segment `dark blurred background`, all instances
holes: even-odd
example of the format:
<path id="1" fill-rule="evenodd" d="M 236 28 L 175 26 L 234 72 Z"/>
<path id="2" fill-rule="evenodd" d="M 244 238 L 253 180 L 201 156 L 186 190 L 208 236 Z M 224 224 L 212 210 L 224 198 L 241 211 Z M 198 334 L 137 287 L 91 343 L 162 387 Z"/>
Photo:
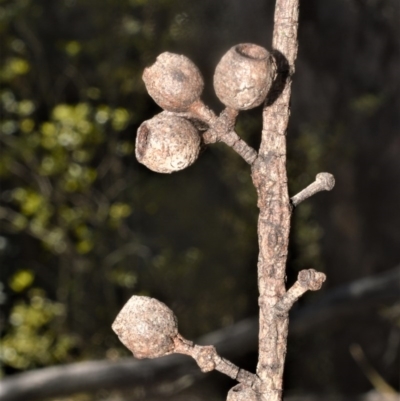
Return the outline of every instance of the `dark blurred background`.
<path id="1" fill-rule="evenodd" d="M 257 207 L 248 165 L 223 144 L 208 147 L 192 167 L 171 175 L 154 174 L 136 161 L 133 149 L 139 123 L 159 112 L 140 79 L 143 69 L 165 50 L 184 54 L 197 63 L 207 82 L 203 100 L 218 113 L 222 108 L 212 89 L 212 73 L 219 59 L 234 43 L 251 42 L 270 48 L 274 2 L 269 0 L 230 0 L 189 2 L 182 0 L 1 0 L 0 5 L 1 60 L 0 69 L 1 124 L 0 285 L 1 320 L 0 359 L 5 377 L 48 366 L 97 359 L 117 360 L 129 355 L 109 327 L 120 309 L 132 294 L 152 295 L 170 306 L 178 316 L 181 333 L 190 340 L 257 314 Z M 288 171 L 291 196 L 310 183 L 319 171 L 329 171 L 336 177 L 336 187 L 301 204 L 294 212 L 288 268 L 288 283 L 292 283 L 300 269 L 311 268 L 325 272 L 328 278 L 321 292 L 305 295 L 298 308 L 322 301 L 337 286 L 393 270 L 400 262 L 400 2 L 396 0 L 309 0 L 300 2 L 299 54 L 293 88 L 292 112 L 288 134 Z M 399 391 L 400 300 L 380 295 L 356 306 L 350 297 L 340 311 L 314 328 L 290 335 L 284 387 L 292 394 L 342 394 L 356 397 L 378 387 L 380 382 Z M 222 400 L 233 383 L 215 372 L 200 387 L 188 387 L 183 400 Z M 239 115 L 237 130 L 254 148 L 260 143 L 261 107 Z M 145 399 L 146 393 L 101 392 L 62 398 L 75 401 Z M 256 349 L 235 362 L 255 371 Z M 156 399 L 179 399 L 170 394 Z M 361 352 L 349 352 L 354 343 Z"/>

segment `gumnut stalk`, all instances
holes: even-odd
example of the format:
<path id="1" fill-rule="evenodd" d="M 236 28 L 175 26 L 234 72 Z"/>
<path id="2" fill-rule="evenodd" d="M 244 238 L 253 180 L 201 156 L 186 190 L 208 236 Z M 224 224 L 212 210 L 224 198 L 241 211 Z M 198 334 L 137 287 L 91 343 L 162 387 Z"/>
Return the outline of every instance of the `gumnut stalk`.
<path id="1" fill-rule="evenodd" d="M 119 313 L 111 327 L 118 336 L 120 340 L 133 354 L 137 358 L 155 358 L 170 354 L 174 352 L 174 340 L 178 334 L 177 320 L 173 312 L 163 303 L 153 298 L 142 296 L 132 296 Z"/>
<path id="2" fill-rule="evenodd" d="M 200 135 L 194 125 L 186 119 L 178 116 L 160 113 L 151 119 L 143 122 L 140 126 L 137 132 L 135 153 L 138 161 L 143 164 L 151 170 L 160 173 L 172 173 L 183 169 L 193 164 L 199 154 L 201 143 Z"/>
<path id="3" fill-rule="evenodd" d="M 149 94 L 158 105 L 167 111 L 176 112 L 186 112 L 194 102 L 199 99 L 204 87 L 204 82 L 201 73 L 195 64 L 185 56 L 167 52 L 164 52 L 158 56 L 155 63 L 144 70 L 143 79 Z"/>
<path id="4" fill-rule="evenodd" d="M 230 389 L 228 393 L 226 401 L 257 401 L 261 400 L 261 399 L 257 393 L 251 388 L 242 384 L 243 383 L 240 383 Z"/>
<path id="5" fill-rule="evenodd" d="M 273 58 L 269 52 L 264 48 L 254 44 L 246 43 L 233 46 L 222 58 L 216 68 L 214 76 L 214 88 L 217 95 L 221 102 L 228 107 L 237 110 L 247 110 L 259 106 L 264 101 L 273 81 L 275 73 L 275 66 Z"/>

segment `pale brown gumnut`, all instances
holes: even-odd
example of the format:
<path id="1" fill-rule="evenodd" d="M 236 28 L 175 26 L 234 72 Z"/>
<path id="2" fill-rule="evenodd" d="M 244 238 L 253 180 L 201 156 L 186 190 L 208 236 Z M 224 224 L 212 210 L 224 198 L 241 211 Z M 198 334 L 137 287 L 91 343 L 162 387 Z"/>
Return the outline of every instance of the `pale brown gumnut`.
<path id="1" fill-rule="evenodd" d="M 154 358 L 163 356 L 174 352 L 174 338 L 178 335 L 177 320 L 173 312 L 163 303 L 153 298 L 142 296 L 132 296 L 119 313 L 111 327 L 118 336 L 120 340 L 133 354 L 137 358 Z"/>
<path id="2" fill-rule="evenodd" d="M 138 161 L 153 171 L 161 173 L 172 173 L 183 169 L 193 164 L 199 154 L 201 142 L 199 133 L 193 124 L 184 118 L 173 115 L 168 115 L 161 113 L 146 121 L 141 124 L 137 132 L 135 153 Z"/>
<path id="3" fill-rule="evenodd" d="M 251 388 L 240 383 L 235 386 L 229 390 L 226 401 L 259 401 L 260 399 L 259 395 Z"/>
<path id="4" fill-rule="evenodd" d="M 214 76 L 214 88 L 220 101 L 227 106 L 236 110 L 247 110 L 258 106 L 264 101 L 273 81 L 275 73 L 275 66 L 273 58 L 269 52 L 264 48 L 254 44 L 245 43 L 234 46 L 223 56 L 216 68 Z"/>
<path id="5" fill-rule="evenodd" d="M 167 52 L 158 55 L 156 62 L 152 65 L 144 70 L 143 79 L 149 94 L 158 105 L 166 110 L 174 112 L 183 112 L 187 111 L 190 105 L 199 99 L 204 87 L 204 82 L 201 74 L 199 70 L 193 62 L 185 56 Z"/>

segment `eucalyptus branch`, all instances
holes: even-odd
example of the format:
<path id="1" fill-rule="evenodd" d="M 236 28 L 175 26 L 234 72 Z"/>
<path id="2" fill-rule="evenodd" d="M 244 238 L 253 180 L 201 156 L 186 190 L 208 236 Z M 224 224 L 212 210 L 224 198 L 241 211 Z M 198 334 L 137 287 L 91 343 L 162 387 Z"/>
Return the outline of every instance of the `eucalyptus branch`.
<path id="1" fill-rule="evenodd" d="M 291 204 L 295 207 L 302 202 L 308 198 L 319 192 L 324 191 L 328 191 L 332 190 L 335 184 L 335 180 L 333 175 L 329 173 L 320 173 L 316 175 L 316 180 L 311 184 L 300 192 L 291 198 Z"/>
<path id="2" fill-rule="evenodd" d="M 258 268 L 258 280 L 260 313 L 259 346 L 259 358 L 257 368 L 257 374 L 263 383 L 261 401 L 281 401 L 283 392 L 283 377 L 285 357 L 287 350 L 288 322 L 288 314 L 278 315 L 274 306 L 286 295 L 286 264 L 288 252 L 291 212 L 292 208 L 288 194 L 286 166 L 286 135 L 290 113 L 291 82 L 294 71 L 294 63 L 297 55 L 298 41 L 297 37 L 299 6 L 299 0 L 277 0 L 275 7 L 273 41 L 273 52 L 277 67 L 277 76 L 269 93 L 263 112 L 263 127 L 261 143 L 258 158 L 253 165 L 252 178 L 258 194 L 258 206 L 260 210 L 258 226 L 259 249 Z"/>
<path id="3" fill-rule="evenodd" d="M 217 370 L 240 382 L 228 392 L 227 401 L 281 401 L 283 392 L 283 375 L 288 333 L 288 312 L 296 300 L 308 290 L 318 290 L 325 280 L 325 275 L 312 270 L 301 271 L 295 284 L 287 292 L 285 285 L 291 214 L 293 207 L 318 191 L 333 189 L 334 177 L 327 173 L 318 174 L 315 182 L 290 200 L 288 193 L 286 167 L 286 134 L 290 112 L 291 83 L 297 51 L 298 0 L 276 0 L 272 55 L 262 47 L 247 43 L 234 46 L 222 57 L 215 70 L 214 87 L 217 97 L 226 107 L 218 117 L 200 99 L 204 84 L 200 71 L 190 60 L 183 56 L 166 52 L 161 54 L 153 65 L 145 69 L 143 77 L 148 93 L 165 111 L 142 123 L 136 138 L 136 158 L 154 172 L 170 173 L 184 169 L 195 162 L 200 152 L 201 143 L 225 142 L 252 166 L 252 179 L 257 191 L 259 208 L 258 235 L 259 242 L 258 279 L 260 315 L 259 344 L 259 357 L 256 375 L 245 371 L 219 356 L 213 346 L 198 346 L 185 339 L 178 333 L 176 317 L 167 306 L 152 298 L 133 296 L 123 308 L 113 324 L 113 328 L 123 343 L 139 358 L 153 358 L 174 353 L 183 353 L 193 357 L 202 371 Z M 262 138 L 258 153 L 241 139 L 234 130 L 238 112 L 260 106 L 264 101 Z"/>
<path id="4" fill-rule="evenodd" d="M 215 347 L 211 345 L 205 346 L 196 345 L 192 342 L 185 339 L 180 335 L 179 335 L 174 338 L 175 347 L 174 352 L 191 356 L 196 362 L 200 368 L 204 373 L 216 370 L 249 387 L 255 387 L 259 384 L 259 380 L 256 375 L 238 367 L 218 354 Z"/>

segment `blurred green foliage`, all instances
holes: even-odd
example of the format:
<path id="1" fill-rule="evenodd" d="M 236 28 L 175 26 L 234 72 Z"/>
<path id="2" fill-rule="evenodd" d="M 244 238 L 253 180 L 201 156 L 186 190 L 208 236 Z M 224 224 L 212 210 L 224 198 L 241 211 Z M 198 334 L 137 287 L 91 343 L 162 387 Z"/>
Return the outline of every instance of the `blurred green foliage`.
<path id="1" fill-rule="evenodd" d="M 152 57 L 153 36 L 162 34 L 168 42 L 170 27 L 163 27 L 159 32 L 155 25 L 156 13 L 174 14 L 173 1 L 161 2 L 134 1 L 102 2 L 100 12 L 95 12 L 99 5 L 94 1 L 63 1 L 53 4 L 43 1 L 1 1 L 0 8 L 0 30 L 4 39 L 0 68 L 1 140 L 0 176 L 2 181 L 2 194 L 0 212 L 3 245 L 1 254 L 3 295 L 1 299 L 6 312 L 0 344 L 2 351 L 0 358 L 5 368 L 21 370 L 70 360 L 69 351 L 74 345 L 76 357 L 101 355 L 115 342 L 108 327 L 122 300 L 126 300 L 137 283 L 136 267 L 127 262 L 118 260 L 102 268 L 98 265 L 117 248 L 127 246 L 132 250 L 138 242 L 137 236 L 125 224 L 134 209 L 127 192 L 134 173 L 124 174 L 124 158 L 132 157 L 133 149 L 132 124 L 138 123 L 138 116 L 147 108 L 148 101 L 139 100 L 144 88 L 139 83 L 144 58 Z M 119 288 L 128 289 L 118 303 L 117 294 Z M 104 335 L 111 338 L 109 345 L 98 346 L 104 341 Z M 94 347 L 82 346 L 95 336 Z M 139 94 L 132 105 L 131 97 L 134 92 Z M 108 308 L 98 305 L 109 300 Z"/>
<path id="2" fill-rule="evenodd" d="M 247 165 L 222 144 L 203 153 L 201 160 L 187 171 L 169 176 L 156 175 L 136 163 L 134 156 L 134 136 L 139 123 L 158 111 L 141 82 L 141 72 L 161 51 L 187 49 L 200 28 L 191 19 L 184 1 L 117 0 L 97 2 L 93 0 L 63 0 L 57 2 L 20 0 L 0 1 L 0 31 L 4 39 L 0 66 L 1 136 L 0 174 L 2 189 L 0 209 L 2 246 L 0 250 L 1 274 L 4 295 L 0 297 L 4 311 L 0 359 L 6 373 L 85 358 L 118 357 L 127 353 L 110 329 L 111 323 L 124 302 L 134 293 L 152 295 L 167 303 L 177 313 L 182 334 L 192 337 L 231 323 L 257 311 L 256 263 L 257 259 L 256 197 Z M 320 268 L 322 264 L 318 244 L 322 234 L 309 205 L 295 216 L 295 229 L 300 231 L 297 241 L 296 269 L 308 267 Z M 309 174 L 297 180 L 299 189 L 309 183 L 320 167 L 323 151 L 318 130 L 310 128 L 294 147 Z M 238 132 L 255 147 L 259 140 L 260 114 L 239 120 Z M 300 176 L 294 164 L 289 172 L 296 180 Z"/>
<path id="3" fill-rule="evenodd" d="M 75 339 L 70 335 L 61 332 L 57 328 L 57 324 L 60 319 L 65 313 L 65 307 L 60 303 L 54 302 L 47 298 L 44 291 L 40 289 L 34 288 L 28 292 L 28 301 L 22 301 L 15 304 L 12 309 L 9 318 L 9 326 L 6 333 L 1 340 L 0 357 L 3 363 L 16 369 L 23 370 L 30 368 L 49 365 L 62 361 L 67 361 L 71 359 L 68 356 L 70 350 L 75 344 Z"/>
<path id="4" fill-rule="evenodd" d="M 4 39 L 0 68 L 1 140 L 0 176 L 2 183 L 0 214 L 3 246 L 1 252 L 4 317 L 0 359 L 7 373 L 76 359 L 102 357 L 125 352 L 109 328 L 121 305 L 134 293 L 151 294 L 173 305 L 181 321 L 182 331 L 192 336 L 230 322 L 242 315 L 250 308 L 245 286 L 241 289 L 233 277 L 248 269 L 246 260 L 256 246 L 255 233 L 251 233 L 255 245 L 248 247 L 249 224 L 245 221 L 250 215 L 255 223 L 255 207 L 246 211 L 255 194 L 248 197 L 250 181 L 241 171 L 245 167 L 236 160 L 216 165 L 211 156 L 205 157 L 205 167 L 174 177 L 156 177 L 134 161 L 134 133 L 138 124 L 155 110 L 141 83 L 141 71 L 160 52 L 186 40 L 192 31 L 180 1 L 157 1 L 129 0 L 98 3 L 92 0 L 56 2 L 16 0 L 0 2 L 0 30 Z M 236 186 L 239 201 L 227 199 L 230 185 Z M 208 218 L 193 222 L 193 208 Z M 222 190 L 206 188 L 220 185 L 226 180 L 232 180 Z M 223 225 L 209 233 L 211 221 Z M 233 249 L 245 251 L 242 257 L 236 257 Z M 233 293 L 238 293 L 236 304 L 231 302 Z M 226 150 L 216 150 L 224 158 Z M 256 287 L 254 270 L 250 276 Z M 225 250 L 220 244 L 229 240 Z M 226 258 L 223 253 L 229 249 L 230 255 Z M 221 173 L 210 175 L 217 168 Z"/>

